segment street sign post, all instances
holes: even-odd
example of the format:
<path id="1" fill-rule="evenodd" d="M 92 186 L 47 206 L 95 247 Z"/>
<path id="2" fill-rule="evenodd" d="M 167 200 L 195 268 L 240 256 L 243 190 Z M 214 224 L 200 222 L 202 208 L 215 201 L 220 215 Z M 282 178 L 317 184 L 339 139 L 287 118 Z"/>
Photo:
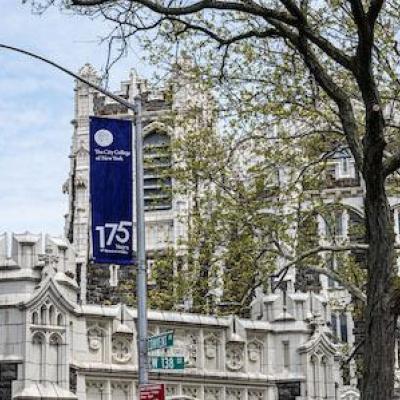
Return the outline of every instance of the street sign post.
<path id="1" fill-rule="evenodd" d="M 150 364 L 150 369 L 160 369 L 177 370 L 184 369 L 184 357 L 180 356 L 153 356 L 149 358 Z"/>
<path id="2" fill-rule="evenodd" d="M 167 348 L 173 346 L 174 338 L 173 331 L 163 332 L 162 334 L 153 336 L 148 338 L 147 343 L 148 351 L 153 351 L 155 350 Z"/>
<path id="3" fill-rule="evenodd" d="M 140 385 L 140 400 L 165 400 L 165 384 L 152 384 Z"/>

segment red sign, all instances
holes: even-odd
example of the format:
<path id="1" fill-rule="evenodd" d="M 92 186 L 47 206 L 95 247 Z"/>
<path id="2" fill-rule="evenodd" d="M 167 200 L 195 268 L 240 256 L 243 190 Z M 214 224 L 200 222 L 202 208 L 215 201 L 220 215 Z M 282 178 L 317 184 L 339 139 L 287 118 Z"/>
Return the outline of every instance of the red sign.
<path id="1" fill-rule="evenodd" d="M 149 384 L 145 385 L 141 385 L 140 388 L 140 400 L 165 400 L 165 384 Z"/>

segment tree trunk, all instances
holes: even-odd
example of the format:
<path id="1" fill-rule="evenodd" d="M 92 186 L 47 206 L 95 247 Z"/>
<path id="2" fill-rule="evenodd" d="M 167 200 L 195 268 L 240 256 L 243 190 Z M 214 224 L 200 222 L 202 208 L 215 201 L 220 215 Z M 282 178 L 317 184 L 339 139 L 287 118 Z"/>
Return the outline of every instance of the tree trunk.
<path id="1" fill-rule="evenodd" d="M 394 376 L 394 360 L 395 326 L 396 319 L 391 305 L 392 287 L 394 275 L 394 235 L 389 206 L 385 190 L 385 179 L 382 172 L 382 158 L 377 154 L 383 151 L 384 143 L 368 143 L 368 138 L 364 148 L 365 159 L 363 173 L 366 185 L 366 191 L 365 206 L 367 235 L 369 246 L 367 258 L 368 269 L 367 302 L 365 309 L 365 337 L 363 363 L 362 400 L 391 400 L 393 396 Z"/>

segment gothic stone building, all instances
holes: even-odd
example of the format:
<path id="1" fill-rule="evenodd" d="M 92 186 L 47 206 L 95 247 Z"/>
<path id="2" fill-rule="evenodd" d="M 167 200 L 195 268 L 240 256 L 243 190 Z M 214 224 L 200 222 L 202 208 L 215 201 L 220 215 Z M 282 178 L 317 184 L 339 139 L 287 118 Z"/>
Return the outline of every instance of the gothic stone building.
<path id="1" fill-rule="evenodd" d="M 88 136 L 90 115 L 128 119 L 133 117 L 129 111 L 77 81 L 75 91 L 75 110 L 70 158 L 71 164 L 69 176 L 63 188 L 68 195 L 69 205 L 65 226 L 67 240 L 47 237 L 44 252 L 41 236 L 28 234 L 13 235 L 10 249 L 4 235 L 0 242 L 0 399 L 136 399 L 135 310 L 121 305 L 129 298 L 125 283 L 134 280 L 134 269 L 88 264 L 89 195 L 88 178 L 89 169 Z M 152 380 L 168 382 L 168 396 L 185 396 L 191 399 L 239 400 L 262 399 L 357 399 L 357 392 L 350 388 L 341 393 L 337 342 L 354 346 L 353 323 L 348 292 L 323 277 L 311 285 L 318 286 L 319 294 L 305 287 L 298 291 L 296 271 L 292 270 L 287 276 L 286 293 L 265 294 L 259 293 L 253 303 L 251 320 L 241 320 L 233 317 L 219 318 L 171 312 L 150 312 L 150 327 L 152 334 L 173 328 L 177 338 L 176 353 L 185 355 L 187 367 L 183 372 L 152 372 Z M 142 93 L 144 105 L 144 137 L 145 157 L 156 161 L 158 168 L 145 170 L 146 240 L 149 268 L 155 257 L 169 247 L 181 252 L 179 243 L 186 229 L 180 217 L 190 205 L 184 197 L 171 197 L 168 188 L 174 183 L 161 169 L 168 168 L 172 156 L 167 151 L 171 138 L 184 134 L 180 127 L 168 128 L 162 119 L 171 112 L 183 116 L 191 102 L 203 111 L 203 123 L 210 123 L 210 97 L 184 81 L 169 90 L 148 91 L 145 82 L 132 73 L 117 93 L 131 102 L 138 92 Z M 362 195 L 363 187 L 351 159 L 345 150 L 331 159 L 325 191 L 321 194 L 328 203 L 340 198 L 344 209 L 332 215 L 333 229 L 322 216 L 318 221 L 318 236 L 324 243 L 335 237 L 336 242 L 344 242 L 350 238 L 350 225 L 359 223 L 363 216 Z M 399 236 L 400 216 L 398 199 L 391 199 L 397 240 Z M 87 64 L 79 74 L 99 84 L 99 78 L 91 66 Z M 354 367 L 344 382 L 355 384 Z M 329 321 L 335 341 L 322 321 Z M 331 259 L 332 269 L 337 261 Z"/>
<path id="2" fill-rule="evenodd" d="M 181 238 L 185 235 L 186 229 L 179 216 L 183 215 L 188 207 L 187 199 L 182 196 L 171 196 L 172 179 L 167 175 L 173 156 L 170 152 L 170 138 L 182 136 L 182 128 L 178 126 L 171 127 L 163 122 L 166 118 L 170 118 L 172 113 L 182 115 L 195 105 L 202 110 L 202 123 L 210 122 L 210 97 L 205 93 L 201 93 L 188 83 L 177 80 L 163 88 L 152 92 L 146 87 L 146 82 L 131 71 L 129 79 L 121 83 L 121 88 L 116 94 L 132 103 L 139 92 L 142 96 L 144 155 L 145 166 L 144 173 L 144 187 L 147 257 L 149 271 L 155 257 L 169 247 L 179 252 Z M 77 272 L 80 289 L 80 300 L 84 303 L 115 303 L 122 301 L 129 303 L 129 295 L 125 290 L 127 281 L 134 285 L 134 267 L 120 269 L 115 265 L 105 266 L 89 264 L 89 189 L 88 185 L 89 171 L 89 116 L 93 115 L 113 118 L 132 119 L 132 112 L 114 101 L 107 98 L 95 90 L 77 81 L 75 91 L 75 114 L 72 123 L 74 128 L 70 156 L 70 174 L 62 189 L 69 197 L 69 209 L 65 219 L 65 235 L 77 250 Z M 80 74 L 88 80 L 99 84 L 99 78 L 94 68 L 87 64 L 81 69 Z M 122 280 L 126 285 L 119 285 Z"/>
<path id="3" fill-rule="evenodd" d="M 120 304 L 107 306 L 83 304 L 78 301 L 80 290 L 76 280 L 76 262 L 73 249 L 67 240 L 46 236 L 44 242 L 42 235 L 24 234 L 11 234 L 11 247 L 6 233 L 0 237 L 0 400 L 74 400 L 137 400 L 136 310 Z M 152 370 L 150 376 L 152 382 L 166 382 L 168 399 L 205 400 L 326 400 L 352 399 L 353 391 L 340 394 L 339 353 L 325 322 L 331 315 L 325 298 L 319 295 L 289 292 L 285 297 L 280 294 L 261 296 L 254 301 L 251 320 L 234 317 L 216 317 L 185 313 L 156 311 L 149 311 L 149 329 L 151 334 L 173 330 L 175 337 L 174 346 L 169 350 L 172 354 L 185 356 L 185 370 Z"/>

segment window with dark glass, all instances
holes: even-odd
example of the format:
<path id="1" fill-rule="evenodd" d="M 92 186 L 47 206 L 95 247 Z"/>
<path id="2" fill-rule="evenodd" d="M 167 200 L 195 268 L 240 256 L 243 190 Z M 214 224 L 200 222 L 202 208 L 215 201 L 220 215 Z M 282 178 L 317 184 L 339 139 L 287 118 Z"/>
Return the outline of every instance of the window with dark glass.
<path id="1" fill-rule="evenodd" d="M 17 379 L 17 364 L 13 363 L 0 363 L 0 400 L 12 400 L 11 394 L 12 395 L 11 391 L 12 381 Z"/>
<path id="2" fill-rule="evenodd" d="M 341 237 L 344 235 L 343 226 L 343 211 L 341 210 L 336 210 L 331 213 L 331 214 L 324 217 L 325 225 L 325 233 L 328 239 L 333 239 Z"/>
<path id="3" fill-rule="evenodd" d="M 336 255 L 332 254 L 328 256 L 327 265 L 330 270 L 334 271 L 336 262 L 335 261 L 335 256 Z M 328 277 L 328 287 L 331 288 L 335 287 L 335 281 L 330 277 Z"/>
<path id="4" fill-rule="evenodd" d="M 400 235 L 400 210 L 399 208 L 397 215 L 397 221 L 398 231 Z"/>
<path id="5" fill-rule="evenodd" d="M 365 221 L 363 217 L 357 213 L 351 210 L 348 211 L 349 217 L 349 224 L 348 235 L 350 242 L 355 243 L 366 243 L 365 225 Z M 366 252 L 362 250 L 352 250 L 351 255 L 355 262 L 361 266 L 366 265 Z"/>
<path id="6" fill-rule="evenodd" d="M 171 177 L 170 172 L 171 164 L 170 137 L 165 133 L 154 131 L 144 137 L 144 196 L 145 210 L 159 210 L 170 209 L 172 205 L 171 194 Z"/>
<path id="7" fill-rule="evenodd" d="M 348 235 L 351 242 L 364 243 L 366 239 L 365 234 L 365 222 L 363 217 L 357 213 L 351 210 L 348 211 L 349 219 L 349 224 Z"/>
<path id="8" fill-rule="evenodd" d="M 331 326 L 332 332 L 334 336 L 337 336 L 337 318 L 335 314 L 332 314 L 331 317 Z"/>
<path id="9" fill-rule="evenodd" d="M 343 342 L 347 342 L 348 341 L 347 326 L 347 317 L 345 313 L 341 313 L 339 318 L 340 322 L 340 331 L 341 339 Z"/>
<path id="10" fill-rule="evenodd" d="M 289 341 L 284 341 L 282 342 L 283 348 L 283 364 L 284 368 L 288 369 L 290 366 L 290 352 Z"/>

